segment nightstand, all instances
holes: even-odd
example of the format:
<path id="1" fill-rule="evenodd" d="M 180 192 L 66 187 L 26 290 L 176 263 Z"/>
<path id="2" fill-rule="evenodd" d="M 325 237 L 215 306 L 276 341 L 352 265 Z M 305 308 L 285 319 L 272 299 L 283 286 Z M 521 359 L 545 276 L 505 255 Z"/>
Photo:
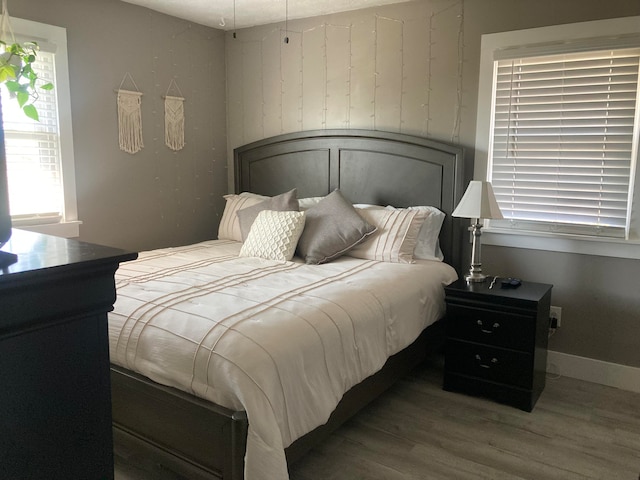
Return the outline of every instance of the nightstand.
<path id="1" fill-rule="evenodd" d="M 443 388 L 446 390 L 488 397 L 499 402 L 509 404 L 530 412 L 533 408 L 545 385 L 550 306 L 552 285 L 523 281 L 519 288 L 501 289 L 500 278 L 490 290 L 490 276 L 485 283 L 468 283 L 461 279 L 445 288 L 447 309 L 446 328 L 445 366 Z"/>

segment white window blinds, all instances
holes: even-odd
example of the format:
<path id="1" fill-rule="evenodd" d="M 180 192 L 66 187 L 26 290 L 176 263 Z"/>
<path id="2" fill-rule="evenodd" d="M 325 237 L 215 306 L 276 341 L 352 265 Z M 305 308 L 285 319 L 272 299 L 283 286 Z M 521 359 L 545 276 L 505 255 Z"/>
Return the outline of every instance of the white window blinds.
<path id="1" fill-rule="evenodd" d="M 619 49 L 499 60 L 495 61 L 493 129 L 489 160 L 489 177 L 505 219 L 491 225 L 526 229 L 618 237 L 624 237 L 628 234 L 630 201 L 637 149 L 637 128 L 638 76 L 640 49 Z"/>
<path id="2" fill-rule="evenodd" d="M 39 97 L 35 105 L 38 111 L 40 122 L 33 121 L 20 110 L 15 99 L 10 99 L 7 90 L 2 88 L 2 107 L 9 189 L 10 207 L 12 217 L 24 220 L 28 219 L 35 220 L 59 221 L 63 214 L 64 200 L 62 185 L 57 104 L 55 91 L 39 91 Z M 54 53 L 40 50 L 34 67 L 43 83 L 50 82 L 55 84 Z"/>

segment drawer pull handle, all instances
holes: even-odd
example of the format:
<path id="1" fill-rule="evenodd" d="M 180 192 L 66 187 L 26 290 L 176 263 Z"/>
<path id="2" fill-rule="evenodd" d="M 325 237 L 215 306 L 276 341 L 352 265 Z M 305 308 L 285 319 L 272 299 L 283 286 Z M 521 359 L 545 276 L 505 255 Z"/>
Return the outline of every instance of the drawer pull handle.
<path id="1" fill-rule="evenodd" d="M 494 357 L 490 360 L 490 364 L 482 363 L 482 359 L 480 355 L 476 353 L 475 358 L 478 362 L 480 367 L 488 369 L 490 369 L 492 365 L 494 365 L 498 363 L 498 358 Z"/>
<path id="2" fill-rule="evenodd" d="M 483 321 L 479 319 L 478 321 L 477 319 L 477 323 L 480 328 L 481 332 L 488 334 L 493 334 L 496 329 L 500 327 L 500 325 L 498 322 L 494 322 L 491 330 L 487 329 L 488 328 L 483 328 Z"/>

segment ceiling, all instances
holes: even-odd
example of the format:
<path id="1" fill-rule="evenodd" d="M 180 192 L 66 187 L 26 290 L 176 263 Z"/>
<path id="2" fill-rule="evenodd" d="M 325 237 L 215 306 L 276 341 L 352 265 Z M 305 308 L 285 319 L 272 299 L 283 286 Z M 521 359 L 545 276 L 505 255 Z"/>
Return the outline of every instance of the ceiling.
<path id="1" fill-rule="evenodd" d="M 159 12 L 218 29 L 230 30 L 279 22 L 286 20 L 304 18 L 383 5 L 403 2 L 408 0 L 122 0 L 128 3 L 139 5 Z"/>

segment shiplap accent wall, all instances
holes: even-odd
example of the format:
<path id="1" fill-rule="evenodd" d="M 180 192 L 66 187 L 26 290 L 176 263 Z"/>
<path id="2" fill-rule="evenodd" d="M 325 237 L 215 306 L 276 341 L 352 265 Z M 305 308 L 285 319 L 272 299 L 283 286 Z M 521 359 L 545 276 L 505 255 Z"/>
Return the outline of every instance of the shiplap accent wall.
<path id="1" fill-rule="evenodd" d="M 459 0 L 434 2 L 416 2 L 287 22 L 287 32 L 284 24 L 250 28 L 236 32 L 236 38 L 228 31 L 226 43 L 229 157 L 231 162 L 233 148 L 262 138 L 294 131 L 330 128 L 364 128 L 406 133 L 455 142 L 459 140 L 459 111 L 461 104 L 461 78 L 463 39 L 463 2 Z"/>

